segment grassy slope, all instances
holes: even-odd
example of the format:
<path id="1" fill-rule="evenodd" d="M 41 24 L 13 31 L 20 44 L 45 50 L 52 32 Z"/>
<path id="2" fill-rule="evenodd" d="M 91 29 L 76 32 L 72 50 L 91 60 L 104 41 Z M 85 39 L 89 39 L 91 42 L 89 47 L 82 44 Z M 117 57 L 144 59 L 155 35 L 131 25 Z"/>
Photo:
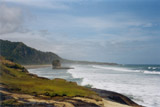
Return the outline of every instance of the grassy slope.
<path id="1" fill-rule="evenodd" d="M 65 80 L 61 79 L 57 79 L 51 80 L 43 78 L 40 78 L 34 75 L 29 74 L 27 70 L 22 66 L 18 64 L 8 61 L 1 57 L 0 60 L 0 65 L 1 69 L 0 70 L 0 74 L 1 78 L 0 79 L 0 83 L 7 85 L 9 89 L 16 92 L 37 95 L 44 95 L 52 97 L 57 96 L 69 96 L 67 97 L 80 96 L 84 97 L 93 98 L 98 100 L 102 99 L 94 92 L 84 87 L 80 86 L 79 86 L 74 82 L 69 82 Z"/>

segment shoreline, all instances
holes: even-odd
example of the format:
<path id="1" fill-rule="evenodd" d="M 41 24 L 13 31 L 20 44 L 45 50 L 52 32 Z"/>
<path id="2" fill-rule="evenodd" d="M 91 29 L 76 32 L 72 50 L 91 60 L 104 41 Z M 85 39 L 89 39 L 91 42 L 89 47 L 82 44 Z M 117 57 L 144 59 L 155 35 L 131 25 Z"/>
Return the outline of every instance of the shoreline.
<path id="1" fill-rule="evenodd" d="M 103 89 L 92 88 L 88 88 L 91 90 L 97 93 L 104 101 L 105 102 L 109 102 L 113 104 L 114 105 L 115 103 L 123 105 L 125 106 L 123 106 L 122 107 L 130 106 L 135 107 L 143 107 L 143 106 L 138 104 L 126 96 L 122 94 L 118 93 L 114 91 L 102 90 Z M 115 105 L 115 106 L 112 107 L 121 107 L 122 106 L 118 106 Z M 108 105 L 107 107 L 109 107 Z"/>
<path id="2" fill-rule="evenodd" d="M 136 103 L 126 96 L 122 94 L 118 93 L 115 91 L 111 91 L 99 89 L 93 88 L 88 88 L 93 91 L 94 91 L 103 99 L 104 107 L 133 107 L 131 106 L 138 107 L 144 107 Z M 52 67 L 52 65 L 48 65 L 50 64 L 46 65 L 23 65 L 25 68 L 30 69 L 39 68 Z"/>
<path id="3" fill-rule="evenodd" d="M 41 65 L 21 65 L 23 66 L 27 69 L 32 69 L 41 68 L 52 67 L 52 65 L 50 64 L 43 64 Z"/>

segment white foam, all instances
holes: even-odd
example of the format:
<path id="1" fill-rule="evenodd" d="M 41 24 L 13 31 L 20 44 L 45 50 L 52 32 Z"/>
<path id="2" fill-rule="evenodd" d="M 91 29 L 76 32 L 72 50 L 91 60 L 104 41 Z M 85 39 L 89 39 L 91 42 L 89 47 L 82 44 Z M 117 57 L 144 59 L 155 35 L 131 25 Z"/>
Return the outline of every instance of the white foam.
<path id="1" fill-rule="evenodd" d="M 96 66 L 94 65 L 93 67 L 102 69 L 111 70 L 117 71 L 128 72 L 142 72 L 139 70 L 133 70 L 125 68 L 117 67 L 110 67 Z"/>
<path id="2" fill-rule="evenodd" d="M 94 65 L 92 67 L 98 68 L 101 69 L 111 70 L 115 71 L 128 72 L 139 72 L 147 74 L 160 74 L 160 72 L 156 71 L 152 71 L 142 70 L 133 70 L 125 68 L 117 67 L 107 67 Z M 155 69 L 158 67 L 148 67 L 148 69 Z"/>
<path id="3" fill-rule="evenodd" d="M 148 67 L 148 69 L 157 70 L 155 69 L 160 69 L 160 67 Z"/>
<path id="4" fill-rule="evenodd" d="M 125 68 L 113 67 L 108 66 L 108 67 L 94 65 L 93 67 L 79 66 L 74 66 L 75 69 L 68 70 L 69 74 L 70 72 L 74 78 L 83 78 L 81 85 L 85 85 L 89 84 L 93 86 L 93 88 L 97 88 L 102 89 L 109 90 L 121 93 L 128 96 L 133 96 L 133 100 L 139 104 L 149 107 L 160 107 L 160 94 L 159 92 L 160 88 L 157 84 L 160 82 L 160 78 L 155 77 L 155 78 L 151 76 L 152 77 L 148 76 L 144 77 L 142 74 L 142 76 L 129 74 L 125 74 L 117 73 L 118 74 L 105 72 L 107 70 L 111 70 L 116 71 L 118 72 L 122 70 L 122 72 L 143 72 L 140 70 L 130 70 Z M 143 71 L 145 74 L 150 73 L 150 71 Z M 151 72 L 153 73 L 155 73 L 156 72 Z"/>
<path id="5" fill-rule="evenodd" d="M 145 74 L 160 74 L 160 72 L 154 71 L 144 71 Z"/>
<path id="6" fill-rule="evenodd" d="M 54 71 L 50 68 L 45 68 L 28 70 L 32 73 L 39 74 L 37 75 L 49 78 L 52 78 L 56 76 L 57 78 L 59 77 L 57 76 L 62 77 L 67 79 L 69 75 L 69 79 L 71 78 L 71 74 L 74 78 L 83 78 L 82 82 L 78 84 L 85 85 L 91 84 L 95 89 L 96 88 L 113 91 L 121 93 L 128 96 L 129 98 L 131 95 L 131 99 L 133 97 L 132 101 L 133 100 L 139 104 L 140 104 L 147 107 L 160 107 L 160 91 L 159 93 L 160 87 L 159 88 L 160 79 L 159 75 L 149 75 L 152 74 L 160 74 L 158 71 L 154 70 L 155 71 L 139 70 L 132 70 L 132 69 L 115 66 L 107 66 L 93 65 L 95 66 L 87 65 L 75 65 L 71 67 L 75 68 L 67 70 L 68 73 L 66 74 L 64 75 L 59 75 L 59 74 L 63 73 L 62 74 L 64 73 L 59 71 Z M 129 72 L 142 72 L 140 73 L 127 73 Z M 71 73 L 68 75 L 67 74 L 69 73 Z M 143 74 L 148 74 L 146 75 Z"/>

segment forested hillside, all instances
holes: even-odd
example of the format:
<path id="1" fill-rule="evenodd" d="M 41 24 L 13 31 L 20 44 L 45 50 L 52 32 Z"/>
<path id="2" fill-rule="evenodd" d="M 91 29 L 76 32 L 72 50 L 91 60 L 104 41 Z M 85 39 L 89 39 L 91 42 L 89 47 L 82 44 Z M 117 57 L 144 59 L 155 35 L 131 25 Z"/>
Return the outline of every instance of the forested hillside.
<path id="1" fill-rule="evenodd" d="M 55 53 L 49 52 L 43 52 L 30 47 L 29 47 L 23 43 L 21 42 L 12 42 L 5 40 L 0 40 L 0 55 L 5 57 L 5 58 L 21 64 L 51 64 L 53 60 L 59 59 L 59 60 L 63 59 L 61 58 L 57 55 Z"/>

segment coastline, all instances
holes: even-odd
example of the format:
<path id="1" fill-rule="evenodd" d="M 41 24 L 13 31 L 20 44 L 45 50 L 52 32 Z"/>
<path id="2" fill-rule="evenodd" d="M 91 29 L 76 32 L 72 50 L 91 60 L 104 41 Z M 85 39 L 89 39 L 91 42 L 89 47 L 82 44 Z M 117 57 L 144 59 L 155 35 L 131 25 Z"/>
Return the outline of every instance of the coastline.
<path id="1" fill-rule="evenodd" d="M 52 65 L 50 64 L 44 64 L 42 65 L 21 65 L 23 66 L 27 69 L 32 69 L 41 68 L 52 67 Z"/>
<path id="2" fill-rule="evenodd" d="M 26 69 L 38 68 L 42 68 L 47 67 L 52 65 L 34 65 L 22 66 L 20 65 L 5 59 L 1 58 L 0 61 L 0 65 L 2 66 L 1 71 L 0 73 L 2 77 L 0 79 L 0 96 L 1 94 L 0 106 L 22 106 L 20 107 L 27 106 L 37 106 L 46 107 L 46 105 L 50 106 L 51 107 L 128 107 L 132 106 L 137 107 L 141 107 L 141 106 L 135 103 L 128 98 L 120 94 L 114 92 L 110 92 L 98 89 L 91 89 L 77 85 L 77 83 L 75 82 L 70 82 L 63 79 L 56 79 L 50 80 L 46 78 L 42 77 L 38 77 L 37 75 L 29 73 Z M 33 87 L 31 88 L 27 88 L 31 86 Z"/>
<path id="3" fill-rule="evenodd" d="M 130 99 L 124 95 L 121 94 L 113 91 L 104 90 L 92 88 L 90 88 L 90 90 L 95 91 L 102 99 L 102 101 L 104 105 L 104 107 L 134 107 L 132 106 L 137 107 L 142 107 L 144 106 L 138 105 L 138 104 L 134 102 Z M 24 67 L 28 69 L 41 68 L 50 67 L 53 65 L 25 65 Z M 81 98 L 82 101 L 84 98 Z"/>
<path id="4" fill-rule="evenodd" d="M 122 94 L 112 91 L 105 90 L 93 88 L 91 88 L 89 89 L 95 92 L 102 98 L 103 98 L 104 102 L 104 105 L 106 101 L 107 102 L 111 104 L 112 105 L 116 105 L 112 107 L 120 107 L 122 106 L 119 106 L 116 104 L 123 105 L 122 107 L 126 107 L 130 106 L 137 107 L 144 107 L 140 105 L 139 105 L 126 96 Z M 106 106 L 104 107 L 108 107 L 110 106 Z"/>

